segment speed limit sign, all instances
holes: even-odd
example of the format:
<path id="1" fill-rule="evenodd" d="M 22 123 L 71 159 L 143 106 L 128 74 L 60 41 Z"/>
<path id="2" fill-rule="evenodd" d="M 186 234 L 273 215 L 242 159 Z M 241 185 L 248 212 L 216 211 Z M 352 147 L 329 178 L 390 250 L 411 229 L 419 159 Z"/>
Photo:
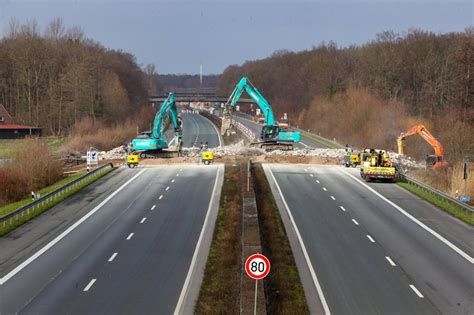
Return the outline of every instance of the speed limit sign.
<path id="1" fill-rule="evenodd" d="M 253 254 L 246 260 L 245 267 L 246 272 L 248 275 L 250 277 L 257 280 L 265 278 L 269 273 L 270 271 L 270 263 L 268 259 L 268 258 L 261 254 Z"/>

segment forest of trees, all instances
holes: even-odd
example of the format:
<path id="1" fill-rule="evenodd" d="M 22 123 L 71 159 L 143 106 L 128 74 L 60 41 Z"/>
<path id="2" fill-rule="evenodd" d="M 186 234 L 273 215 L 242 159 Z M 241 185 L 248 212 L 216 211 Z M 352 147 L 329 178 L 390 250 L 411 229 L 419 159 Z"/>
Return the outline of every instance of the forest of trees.
<path id="1" fill-rule="evenodd" d="M 66 28 L 60 18 L 53 20 L 42 32 L 34 21 L 23 24 L 12 21 L 6 35 L 0 39 L 0 103 L 4 105 L 17 123 L 43 127 L 43 135 L 67 135 L 75 124 L 84 119 L 91 119 L 109 125 L 113 125 L 123 121 L 147 103 L 148 93 L 156 93 L 158 87 L 155 68 L 152 64 L 141 69 L 132 55 L 121 51 L 107 49 L 86 37 L 78 27 Z"/>
<path id="2" fill-rule="evenodd" d="M 233 65 L 228 67 L 220 77 L 217 92 L 222 95 L 229 95 L 237 81 L 243 76 L 248 76 L 271 103 L 278 117 L 284 112 L 288 113 L 293 124 L 331 138 L 358 146 L 383 146 L 395 150 L 395 138 L 404 130 L 416 123 L 425 123 L 444 145 L 449 160 L 474 152 L 474 73 L 474 28 L 468 28 L 463 32 L 443 34 L 414 30 L 402 35 L 391 32 L 385 32 L 377 35 L 376 39 L 364 45 L 341 48 L 332 42 L 301 52 L 278 51 L 266 59 L 246 62 L 242 66 Z M 430 148 L 423 147 L 424 154 Z"/>

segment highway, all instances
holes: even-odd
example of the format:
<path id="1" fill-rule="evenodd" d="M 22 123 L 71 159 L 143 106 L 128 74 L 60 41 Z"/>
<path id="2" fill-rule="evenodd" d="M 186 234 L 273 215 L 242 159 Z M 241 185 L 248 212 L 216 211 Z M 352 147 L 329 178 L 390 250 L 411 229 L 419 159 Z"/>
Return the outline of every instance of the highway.
<path id="1" fill-rule="evenodd" d="M 171 314 L 175 310 L 194 257 L 198 242 L 204 230 L 212 235 L 214 220 L 205 220 L 210 212 L 217 212 L 217 206 L 212 210 L 211 201 L 219 197 L 223 171 L 222 166 L 208 166 L 181 165 L 150 168 L 124 169 L 75 195 L 70 200 L 55 207 L 29 224 L 25 225 L 1 241 L 7 250 L 1 254 L 2 264 L 0 283 L 0 314 L 145 314 L 150 313 Z M 39 229 L 48 227 L 47 220 L 70 210 L 81 211 L 81 216 L 76 220 L 63 224 L 52 236 L 46 230 L 38 237 Z M 20 257 L 12 258 L 6 256 L 16 254 L 7 248 L 24 247 Z M 87 198 L 96 195 L 98 200 Z M 32 246 L 24 246 L 29 240 Z M 79 206 L 75 210 L 74 200 Z M 201 247 L 208 245 L 199 242 Z"/>
<path id="2" fill-rule="evenodd" d="M 214 125 L 206 118 L 198 114 L 190 113 L 182 113 L 183 125 L 183 147 L 199 147 L 202 141 L 204 145 L 207 141 L 210 148 L 217 147 L 222 145 L 222 141 L 220 137 L 220 134 Z"/>
<path id="3" fill-rule="evenodd" d="M 319 299 L 322 303 L 309 306 L 315 311 L 338 314 L 471 314 L 474 307 L 474 267 L 472 259 L 474 252 L 474 229 L 450 217 L 431 205 L 394 184 L 376 183 L 367 184 L 359 180 L 356 169 L 348 170 L 339 166 L 295 165 L 270 164 L 265 168 L 289 235 L 306 292 L 314 292 L 306 300 Z"/>

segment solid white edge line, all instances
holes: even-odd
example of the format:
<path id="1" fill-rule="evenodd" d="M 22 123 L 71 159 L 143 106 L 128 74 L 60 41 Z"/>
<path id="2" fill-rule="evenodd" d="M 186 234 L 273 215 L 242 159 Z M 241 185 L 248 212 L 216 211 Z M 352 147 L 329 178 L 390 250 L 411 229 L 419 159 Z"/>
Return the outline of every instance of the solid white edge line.
<path id="1" fill-rule="evenodd" d="M 197 242 L 188 272 L 176 306 L 174 313 L 175 315 L 179 314 L 183 304 L 189 285 L 193 272 L 194 274 L 194 269 L 201 244 L 208 222 L 213 202 L 215 194 L 217 188 L 218 178 L 221 167 L 218 167 L 216 174 L 215 181 L 211 197 L 205 219 Z"/>
<path id="2" fill-rule="evenodd" d="M 0 285 L 2 285 L 15 275 L 48 250 L 61 240 L 81 224 L 91 216 L 110 200 L 128 185 L 145 171 L 145 168 L 121 186 L 104 200 L 98 205 L 68 228 L 50 242 L 43 247 L 38 251 L 7 274 L 2 278 L 0 278 Z"/>
<path id="3" fill-rule="evenodd" d="M 361 181 L 351 174 L 344 170 L 341 170 L 345 173 L 351 178 L 359 183 L 372 192 L 380 198 L 392 206 L 407 217 L 426 231 L 433 235 L 435 237 L 453 250 L 472 264 L 474 264 L 474 258 L 470 256 L 448 240 L 421 222 L 413 216 L 399 206 L 382 195 L 366 184 Z"/>
<path id="4" fill-rule="evenodd" d="M 359 223 L 354 219 L 352 219 L 352 220 L 355 225 L 359 225 Z"/>
<path id="5" fill-rule="evenodd" d="M 340 206 L 340 208 L 342 211 L 346 211 L 346 209 L 342 206 Z"/>
<path id="6" fill-rule="evenodd" d="M 375 241 L 371 236 L 367 234 L 368 235 L 366 235 L 369 240 L 373 243 L 375 243 Z"/>
<path id="7" fill-rule="evenodd" d="M 396 265 L 392 259 L 388 256 L 385 256 L 386 260 L 391 264 L 389 265 L 395 266 L 396 266 Z"/>
<path id="8" fill-rule="evenodd" d="M 291 222 L 294 228 L 305 258 L 307 264 L 315 286 L 322 304 L 326 315 L 330 315 L 331 313 L 328 305 L 317 277 L 311 262 L 305 246 L 298 228 L 295 222 L 288 205 L 283 195 L 280 187 L 270 167 L 267 167 L 277 188 L 284 205 L 286 209 Z"/>
<path id="9" fill-rule="evenodd" d="M 92 279 L 83 290 L 85 292 L 87 292 L 92 286 L 96 281 L 98 279 Z"/>
<path id="10" fill-rule="evenodd" d="M 144 216 L 140 222 L 140 224 L 144 223 L 145 222 L 147 218 L 145 217 Z"/>
<path id="11" fill-rule="evenodd" d="M 108 262 L 112 262 L 114 260 L 118 253 L 116 251 L 115 254 L 114 252 L 108 260 Z"/>
<path id="12" fill-rule="evenodd" d="M 412 290 L 417 294 L 419 298 L 424 298 L 424 297 L 421 293 L 414 285 L 411 284 L 409 285 Z"/>
<path id="13" fill-rule="evenodd" d="M 153 205 L 150 210 L 154 210 L 156 207 L 156 205 Z"/>
<path id="14" fill-rule="evenodd" d="M 133 237 L 134 233 L 130 233 L 128 237 L 127 236 L 126 240 L 129 240 Z"/>

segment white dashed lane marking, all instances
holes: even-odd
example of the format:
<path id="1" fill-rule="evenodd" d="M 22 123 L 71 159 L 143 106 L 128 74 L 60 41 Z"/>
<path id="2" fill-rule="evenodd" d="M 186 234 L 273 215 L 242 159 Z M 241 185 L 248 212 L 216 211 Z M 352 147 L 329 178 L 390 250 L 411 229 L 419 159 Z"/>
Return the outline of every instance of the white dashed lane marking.
<path id="1" fill-rule="evenodd" d="M 114 260 L 118 253 L 116 252 L 112 254 L 112 256 L 107 260 L 110 262 L 112 262 Z"/>
<path id="2" fill-rule="evenodd" d="M 89 290 L 96 281 L 98 279 L 92 279 L 84 289 L 83 291 L 85 292 L 89 291 Z"/>

